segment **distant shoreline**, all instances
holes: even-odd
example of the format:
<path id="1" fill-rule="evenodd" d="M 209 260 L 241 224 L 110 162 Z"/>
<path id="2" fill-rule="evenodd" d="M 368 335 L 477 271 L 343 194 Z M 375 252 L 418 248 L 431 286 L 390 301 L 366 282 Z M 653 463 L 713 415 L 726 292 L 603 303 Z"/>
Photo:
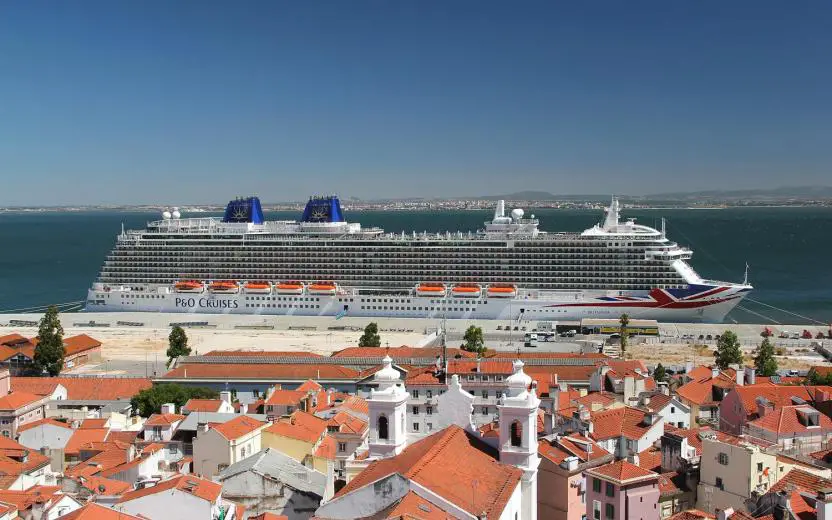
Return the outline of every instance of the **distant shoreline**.
<path id="1" fill-rule="evenodd" d="M 624 204 L 624 210 L 712 210 L 735 209 L 832 208 L 832 201 L 825 203 L 812 203 L 742 204 L 720 203 L 696 206 L 664 204 L 660 205 L 640 204 L 634 205 Z M 55 213 L 89 213 L 100 212 L 123 213 L 152 213 L 168 207 L 167 205 L 143 206 L 125 207 L 106 207 L 88 206 L 66 207 L 0 207 L 0 214 Z M 487 206 L 468 207 L 444 204 L 435 206 L 415 207 L 373 204 L 360 207 L 345 204 L 345 210 L 353 212 L 372 211 L 423 212 L 480 211 L 492 210 Z M 526 209 L 567 210 L 582 210 L 597 211 L 603 207 L 599 203 L 573 203 L 551 202 L 511 201 L 509 205 Z M 202 213 L 209 214 L 222 212 L 224 207 L 202 206 L 194 209 L 183 207 L 180 211 L 190 217 Z M 264 212 L 282 211 L 302 211 L 302 205 L 272 205 L 264 204 Z"/>

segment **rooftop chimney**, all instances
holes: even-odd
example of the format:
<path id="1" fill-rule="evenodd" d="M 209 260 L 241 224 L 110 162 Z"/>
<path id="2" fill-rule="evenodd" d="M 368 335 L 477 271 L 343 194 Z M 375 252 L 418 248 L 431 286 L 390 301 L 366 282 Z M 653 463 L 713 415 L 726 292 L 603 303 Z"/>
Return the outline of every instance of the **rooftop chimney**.
<path id="1" fill-rule="evenodd" d="M 161 414 L 175 414 L 176 412 L 176 405 L 173 403 L 166 403 L 161 405 L 160 410 Z"/>
<path id="2" fill-rule="evenodd" d="M 229 391 L 222 391 L 218 393 L 221 401 L 231 404 L 232 400 L 231 399 L 231 392 Z"/>
<path id="3" fill-rule="evenodd" d="M 712 370 L 711 377 L 713 378 L 717 378 L 719 374 L 719 367 L 715 365 L 711 367 L 711 372 Z"/>
<path id="4" fill-rule="evenodd" d="M 752 385 L 756 384 L 756 367 L 745 367 L 745 377 L 747 385 Z"/>
<path id="5" fill-rule="evenodd" d="M 760 396 L 756 398 L 757 409 L 757 413 L 758 417 L 764 417 L 768 413 L 769 413 L 775 409 L 772 403 L 768 401 L 764 396 Z"/>
<path id="6" fill-rule="evenodd" d="M 789 494 L 782 490 L 775 493 L 774 501 L 775 499 L 772 515 L 775 520 L 789 520 L 791 517 L 791 511 Z"/>
<path id="7" fill-rule="evenodd" d="M 745 373 L 743 369 L 739 368 L 736 371 L 736 384 L 739 386 L 744 386 L 745 380 Z"/>
<path id="8" fill-rule="evenodd" d="M 815 504 L 816 510 L 817 520 L 832 520 L 832 488 L 822 488 L 818 490 L 817 500 Z"/>
<path id="9" fill-rule="evenodd" d="M 688 374 L 693 371 L 694 365 L 692 361 L 687 361 L 685 367 L 685 373 Z"/>
<path id="10" fill-rule="evenodd" d="M 203 433 L 207 432 L 209 430 L 209 426 L 207 422 L 200 422 L 197 427 L 198 431 L 198 432 Z"/>
<path id="11" fill-rule="evenodd" d="M 722 510 L 718 510 L 716 517 L 717 520 L 729 520 L 731 516 L 735 513 L 734 512 L 733 508 L 729 508 Z"/>
<path id="12" fill-rule="evenodd" d="M 328 406 L 332 405 L 333 401 L 334 392 L 335 392 L 334 388 L 330 387 L 327 391 L 326 396 L 326 402 L 327 406 Z"/>

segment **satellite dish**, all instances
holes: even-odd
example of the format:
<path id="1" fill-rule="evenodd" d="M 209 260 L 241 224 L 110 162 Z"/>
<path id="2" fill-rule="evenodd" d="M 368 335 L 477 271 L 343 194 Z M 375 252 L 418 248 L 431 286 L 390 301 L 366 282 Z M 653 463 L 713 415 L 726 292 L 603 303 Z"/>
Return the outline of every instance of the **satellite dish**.
<path id="1" fill-rule="evenodd" d="M 173 208 L 172 217 L 174 219 L 179 219 L 181 216 L 181 214 L 178 208 L 174 207 L 176 208 Z"/>
<path id="2" fill-rule="evenodd" d="M 171 212 L 165 210 L 162 214 L 163 219 L 167 220 L 171 219 Z"/>
<path id="3" fill-rule="evenodd" d="M 524 210 L 519 208 L 517 208 L 511 211 L 511 215 L 514 220 L 519 220 L 523 218 L 524 214 Z"/>

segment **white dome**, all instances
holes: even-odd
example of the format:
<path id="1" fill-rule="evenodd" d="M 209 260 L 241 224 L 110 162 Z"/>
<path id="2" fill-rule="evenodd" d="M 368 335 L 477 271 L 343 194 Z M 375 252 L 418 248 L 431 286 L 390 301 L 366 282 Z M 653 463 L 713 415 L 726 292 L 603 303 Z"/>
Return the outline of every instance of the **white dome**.
<path id="1" fill-rule="evenodd" d="M 506 382 L 509 388 L 526 390 L 532 382 L 532 378 L 523 371 L 524 363 L 519 359 L 513 362 L 513 374 L 506 379 Z"/>
<path id="2" fill-rule="evenodd" d="M 374 380 L 382 382 L 394 382 L 400 380 L 400 374 L 396 369 L 392 367 L 392 359 L 387 354 L 382 361 L 383 365 L 382 369 L 381 369 L 374 374 Z"/>
<path id="3" fill-rule="evenodd" d="M 524 210 L 520 208 L 516 208 L 511 211 L 511 215 L 514 220 L 519 220 L 523 218 L 524 214 Z"/>
<path id="4" fill-rule="evenodd" d="M 172 218 L 175 219 L 179 219 L 181 216 L 181 214 L 176 207 L 172 213 Z"/>
<path id="5" fill-rule="evenodd" d="M 171 212 L 170 212 L 166 210 L 162 214 L 163 219 L 167 220 L 171 219 Z"/>

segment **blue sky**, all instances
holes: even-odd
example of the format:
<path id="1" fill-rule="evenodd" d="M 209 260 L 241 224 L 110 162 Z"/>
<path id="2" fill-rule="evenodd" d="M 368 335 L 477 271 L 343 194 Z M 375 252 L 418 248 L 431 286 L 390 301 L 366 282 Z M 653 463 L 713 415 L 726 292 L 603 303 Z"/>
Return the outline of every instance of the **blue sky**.
<path id="1" fill-rule="evenodd" d="M 4 2 L 0 13 L 0 204 L 169 203 L 221 202 L 233 195 L 254 193 L 269 201 L 304 199 L 308 194 L 334 192 L 363 198 L 494 194 L 522 190 L 545 190 L 554 193 L 651 193 L 676 190 L 829 184 L 832 177 L 832 88 L 832 3 L 765 1 L 645 2 L 330 1 L 310 2 L 113 1 L 36 2 Z"/>

